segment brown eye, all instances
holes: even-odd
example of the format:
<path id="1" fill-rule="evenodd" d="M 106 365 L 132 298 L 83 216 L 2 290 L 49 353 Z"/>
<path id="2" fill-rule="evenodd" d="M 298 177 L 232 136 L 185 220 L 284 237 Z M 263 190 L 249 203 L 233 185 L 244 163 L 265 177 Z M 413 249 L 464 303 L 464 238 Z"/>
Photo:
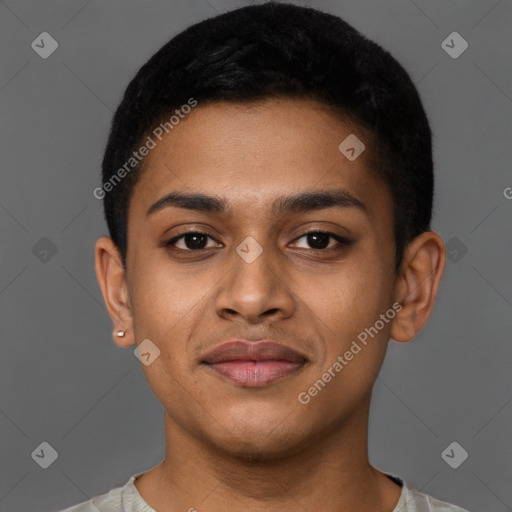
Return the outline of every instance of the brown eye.
<path id="1" fill-rule="evenodd" d="M 301 236 L 297 240 L 305 239 L 305 245 L 297 247 L 316 250 L 324 250 L 342 246 L 350 245 L 352 241 L 333 233 L 318 231 L 311 231 Z"/>
<path id="2" fill-rule="evenodd" d="M 215 245 L 207 247 L 208 239 L 214 240 L 206 233 L 193 231 L 189 231 L 173 238 L 166 243 L 166 246 L 171 246 L 181 250 L 190 251 L 197 251 L 209 248 L 217 246 Z M 181 246 L 177 245 L 181 242 Z"/>

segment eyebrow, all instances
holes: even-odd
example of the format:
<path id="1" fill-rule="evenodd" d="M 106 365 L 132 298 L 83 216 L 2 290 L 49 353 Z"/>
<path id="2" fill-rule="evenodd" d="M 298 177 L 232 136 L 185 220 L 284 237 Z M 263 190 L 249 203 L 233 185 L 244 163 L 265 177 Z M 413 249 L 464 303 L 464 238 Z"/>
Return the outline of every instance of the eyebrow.
<path id="1" fill-rule="evenodd" d="M 302 213 L 336 207 L 340 208 L 355 207 L 367 212 L 367 205 L 347 191 L 342 189 L 304 192 L 293 195 L 279 197 L 272 203 L 272 212 L 276 215 L 284 215 L 292 213 Z M 150 215 L 168 207 L 174 207 L 211 213 L 222 213 L 228 210 L 228 201 L 224 198 L 216 196 L 211 196 L 199 193 L 195 194 L 187 194 L 180 192 L 171 192 L 158 200 L 148 209 L 146 215 Z"/>

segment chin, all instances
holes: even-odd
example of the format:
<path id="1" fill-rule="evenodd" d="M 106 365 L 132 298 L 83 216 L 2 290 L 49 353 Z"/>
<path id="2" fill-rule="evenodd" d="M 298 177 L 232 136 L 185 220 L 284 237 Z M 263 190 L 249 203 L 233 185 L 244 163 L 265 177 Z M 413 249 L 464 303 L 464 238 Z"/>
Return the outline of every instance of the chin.
<path id="1" fill-rule="evenodd" d="M 231 419 L 229 423 L 223 425 L 215 432 L 207 434 L 211 445 L 225 454 L 247 462 L 262 462 L 275 460 L 290 456 L 301 451 L 307 443 L 308 435 L 306 431 L 298 429 L 297 425 L 301 425 L 301 423 L 293 420 L 293 418 L 280 415 L 271 419 L 259 418 L 259 421 L 243 419 L 237 422 Z"/>
<path id="2" fill-rule="evenodd" d="M 299 442 L 288 438 L 284 441 L 276 438 L 270 440 L 268 437 L 265 439 L 246 439 L 234 440 L 231 438 L 229 442 L 225 443 L 216 444 L 216 449 L 220 450 L 226 456 L 237 459 L 245 463 L 264 463 L 276 461 L 285 458 L 289 457 L 301 451 Z"/>

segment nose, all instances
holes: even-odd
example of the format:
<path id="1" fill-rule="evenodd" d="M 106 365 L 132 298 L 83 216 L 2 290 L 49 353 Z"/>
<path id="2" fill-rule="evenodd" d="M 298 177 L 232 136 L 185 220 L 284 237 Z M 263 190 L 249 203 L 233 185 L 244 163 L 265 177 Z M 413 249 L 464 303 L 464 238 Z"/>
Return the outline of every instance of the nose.
<path id="1" fill-rule="evenodd" d="M 225 319 L 233 320 L 239 318 L 248 323 L 255 324 L 270 320 L 275 321 L 288 318 L 293 315 L 296 306 L 291 289 L 286 281 L 286 274 L 283 268 L 280 268 L 278 255 L 269 248 L 263 247 L 263 251 L 255 260 L 250 262 L 241 257 L 237 252 L 233 250 L 231 270 L 222 282 L 215 299 L 215 306 L 217 314 Z"/>

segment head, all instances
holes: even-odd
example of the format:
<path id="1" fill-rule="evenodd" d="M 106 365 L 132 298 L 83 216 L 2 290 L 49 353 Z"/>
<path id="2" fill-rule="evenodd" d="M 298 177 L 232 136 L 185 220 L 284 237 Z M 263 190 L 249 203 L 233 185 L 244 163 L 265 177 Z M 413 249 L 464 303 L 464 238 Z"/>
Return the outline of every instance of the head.
<path id="1" fill-rule="evenodd" d="M 222 448 L 249 455 L 283 453 L 304 445 L 323 432 L 334 431 L 357 410 L 367 409 L 371 388 L 384 358 L 388 340 L 409 341 L 424 326 L 431 312 L 444 266 L 444 249 L 440 237 L 430 230 L 433 195 L 433 169 L 430 127 L 418 94 L 406 71 L 391 55 L 338 17 L 294 5 L 268 3 L 232 11 L 192 26 L 164 45 L 135 75 L 115 113 L 103 161 L 101 196 L 110 237 L 101 237 L 96 246 L 96 268 L 102 292 L 115 327 L 126 329 L 128 335 L 117 343 L 127 347 L 149 338 L 161 354 L 143 370 L 172 423 Z M 300 353 L 304 363 L 295 371 L 260 388 L 234 384 L 205 366 L 205 356 L 222 342 L 237 338 L 255 342 L 270 338 Z M 297 399 L 328 371 L 328 384 Z M 347 350 L 353 354 L 340 371 L 332 367 Z M 185 235 L 188 229 L 202 234 Z"/>

